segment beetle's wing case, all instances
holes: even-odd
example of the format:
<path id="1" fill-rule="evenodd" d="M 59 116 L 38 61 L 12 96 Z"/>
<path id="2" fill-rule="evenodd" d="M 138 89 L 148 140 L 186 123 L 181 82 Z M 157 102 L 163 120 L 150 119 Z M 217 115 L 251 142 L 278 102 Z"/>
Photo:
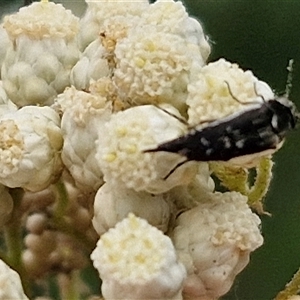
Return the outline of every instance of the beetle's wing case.
<path id="1" fill-rule="evenodd" d="M 159 145 L 158 147 L 146 152 L 164 151 L 176 153 L 183 155 L 189 160 L 202 161 L 228 161 L 234 158 L 264 152 L 272 153 L 280 147 L 287 131 L 294 127 L 297 119 L 295 112 L 292 111 L 293 103 L 286 99 L 282 102 L 275 99 L 253 105 L 249 105 L 246 109 L 219 120 L 210 123 L 204 127 L 197 126 L 189 131 L 186 135 Z"/>

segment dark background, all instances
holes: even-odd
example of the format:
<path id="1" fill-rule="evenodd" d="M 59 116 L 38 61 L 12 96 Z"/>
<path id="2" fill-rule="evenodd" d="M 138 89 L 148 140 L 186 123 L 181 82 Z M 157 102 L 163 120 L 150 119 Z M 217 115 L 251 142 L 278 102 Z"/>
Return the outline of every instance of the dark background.
<path id="1" fill-rule="evenodd" d="M 212 53 L 209 60 L 214 61 L 221 57 L 237 63 L 244 69 L 251 69 L 258 78 L 266 82 L 274 89 L 277 94 L 284 94 L 288 74 L 286 69 L 289 59 L 294 58 L 293 84 L 290 98 L 300 109 L 300 1 L 257 0 L 186 0 L 185 4 L 189 13 L 200 20 L 212 44 Z M 238 277 L 230 293 L 221 299 L 226 300 L 264 300 L 273 299 L 291 278 L 300 266 L 300 125 L 297 130 L 291 133 L 283 147 L 275 156 L 274 175 L 270 190 L 265 201 L 265 209 L 271 213 L 272 217 L 262 216 L 262 229 L 265 240 L 264 245 L 253 254 L 249 265 Z M 8 11 L 8 4 L 17 7 L 22 5 L 22 1 L 9 1 L 0 0 L 0 15 Z M 68 7 L 77 6 L 82 8 L 82 1 L 66 1 Z"/>

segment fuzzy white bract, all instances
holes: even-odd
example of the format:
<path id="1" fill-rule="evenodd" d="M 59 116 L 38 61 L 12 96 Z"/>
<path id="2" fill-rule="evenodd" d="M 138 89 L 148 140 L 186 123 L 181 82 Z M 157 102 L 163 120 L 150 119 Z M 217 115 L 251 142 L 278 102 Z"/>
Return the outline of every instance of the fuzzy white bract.
<path id="1" fill-rule="evenodd" d="M 91 43 L 85 50 L 82 55 L 80 59 L 72 69 L 70 76 L 70 80 L 71 84 L 75 86 L 79 91 L 80 89 L 84 90 L 89 88 L 90 82 L 92 80 L 97 80 L 106 76 L 110 75 L 110 71 L 108 62 L 106 58 L 106 49 L 102 46 L 100 38 Z"/>
<path id="2" fill-rule="evenodd" d="M 12 112 L 17 110 L 17 106 L 9 99 L 6 92 L 3 87 L 3 83 L 4 82 L 0 81 L 0 116 L 5 113 L 10 112 Z"/>
<path id="3" fill-rule="evenodd" d="M 114 227 L 117 223 L 121 221 L 131 212 L 137 216 L 147 220 L 148 223 L 164 232 L 168 230 L 171 217 L 174 209 L 171 201 L 168 201 L 168 196 L 164 194 L 155 195 L 145 192 L 137 192 L 131 189 L 126 188 L 119 185 L 117 189 L 113 188 L 109 183 L 105 183 L 98 191 L 95 197 L 94 206 L 94 216 L 92 221 L 95 229 L 100 236 L 110 228 Z"/>
<path id="4" fill-rule="evenodd" d="M 144 220 L 135 216 L 131 213 L 127 218 L 120 222 L 101 237 L 91 255 L 92 260 L 95 267 L 98 271 L 102 280 L 102 293 L 105 299 L 182 299 L 181 292 L 182 285 L 186 275 L 185 267 L 177 260 L 175 250 L 169 237 L 166 236 L 156 228 L 150 225 Z"/>

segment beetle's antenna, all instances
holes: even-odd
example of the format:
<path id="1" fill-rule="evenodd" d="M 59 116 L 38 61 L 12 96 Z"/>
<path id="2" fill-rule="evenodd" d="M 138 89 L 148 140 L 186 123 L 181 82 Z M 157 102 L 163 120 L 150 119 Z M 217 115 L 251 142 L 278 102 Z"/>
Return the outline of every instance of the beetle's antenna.
<path id="1" fill-rule="evenodd" d="M 188 125 L 188 122 L 182 117 L 180 117 L 172 113 L 158 105 L 154 105 L 165 113 L 173 117 L 178 120 L 185 125 Z"/>
<path id="2" fill-rule="evenodd" d="M 289 98 L 291 92 L 292 86 L 293 69 L 294 59 L 290 59 L 287 67 L 288 74 L 287 79 L 285 93 L 285 97 L 288 98 Z"/>
<path id="3" fill-rule="evenodd" d="M 239 104 L 244 105 L 256 104 L 258 103 L 257 101 L 245 102 L 244 102 L 240 100 L 234 95 L 228 82 L 226 80 L 225 83 L 227 86 L 229 93 L 233 99 L 239 103 Z"/>
<path id="4" fill-rule="evenodd" d="M 225 83 L 227 86 L 229 93 L 234 100 L 243 105 L 245 105 L 245 103 L 241 101 L 234 95 L 228 82 L 229 81 L 225 81 Z"/>
<path id="5" fill-rule="evenodd" d="M 254 82 L 254 91 L 257 97 L 261 97 L 264 103 L 266 103 L 267 102 L 263 96 L 263 95 L 258 93 L 257 89 L 257 85 L 255 84 L 258 82 Z"/>
<path id="6" fill-rule="evenodd" d="M 169 173 L 162 179 L 164 180 L 168 179 L 169 176 L 174 173 L 177 169 L 178 168 L 189 161 L 190 160 L 186 159 L 185 160 L 177 164 L 174 168 L 169 171 Z"/>

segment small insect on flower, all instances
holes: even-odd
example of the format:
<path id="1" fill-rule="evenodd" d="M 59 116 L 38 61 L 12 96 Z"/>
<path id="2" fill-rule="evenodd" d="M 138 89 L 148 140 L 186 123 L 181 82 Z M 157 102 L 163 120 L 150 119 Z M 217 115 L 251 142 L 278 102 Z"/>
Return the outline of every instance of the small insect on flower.
<path id="1" fill-rule="evenodd" d="M 295 105 L 285 97 L 277 97 L 267 101 L 261 95 L 262 101 L 244 103 L 248 108 L 240 112 L 235 113 L 221 119 L 210 122 L 206 127 L 199 125 L 192 128 L 187 134 L 180 137 L 164 143 L 153 149 L 146 150 L 145 152 L 152 152 L 163 151 L 177 153 L 186 157 L 186 160 L 177 165 L 166 177 L 168 177 L 176 168 L 188 161 L 229 161 L 248 156 L 261 154 L 265 155 L 273 153 L 280 148 L 288 132 L 295 127 L 300 115 Z M 234 97 L 227 82 L 226 83 L 230 93 L 235 100 L 241 103 L 236 97 Z"/>

